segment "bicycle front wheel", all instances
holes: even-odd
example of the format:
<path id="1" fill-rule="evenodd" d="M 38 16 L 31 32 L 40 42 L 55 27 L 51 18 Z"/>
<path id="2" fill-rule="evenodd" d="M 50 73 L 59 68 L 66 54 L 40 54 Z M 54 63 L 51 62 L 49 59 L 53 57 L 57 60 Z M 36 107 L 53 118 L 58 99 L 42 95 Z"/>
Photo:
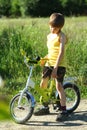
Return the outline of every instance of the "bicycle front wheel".
<path id="1" fill-rule="evenodd" d="M 24 94 L 21 101 L 20 105 L 18 107 L 18 103 L 20 96 L 20 94 L 18 94 L 14 97 L 13 98 L 11 101 L 10 106 L 10 112 L 13 119 L 16 123 L 25 123 L 29 118 L 30 120 L 31 115 L 32 116 L 34 108 L 32 107 L 32 103 L 31 98 L 26 95 L 28 94 Z"/>

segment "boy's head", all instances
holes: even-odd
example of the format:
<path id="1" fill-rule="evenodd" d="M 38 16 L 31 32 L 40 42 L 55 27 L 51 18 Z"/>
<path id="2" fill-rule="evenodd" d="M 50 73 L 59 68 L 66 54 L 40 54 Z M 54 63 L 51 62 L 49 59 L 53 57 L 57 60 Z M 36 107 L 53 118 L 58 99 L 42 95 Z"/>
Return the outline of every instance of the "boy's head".
<path id="1" fill-rule="evenodd" d="M 49 24 L 50 26 L 59 28 L 60 30 L 63 26 L 65 21 L 64 16 L 60 13 L 53 13 L 53 15 L 52 13 L 50 17 Z"/>

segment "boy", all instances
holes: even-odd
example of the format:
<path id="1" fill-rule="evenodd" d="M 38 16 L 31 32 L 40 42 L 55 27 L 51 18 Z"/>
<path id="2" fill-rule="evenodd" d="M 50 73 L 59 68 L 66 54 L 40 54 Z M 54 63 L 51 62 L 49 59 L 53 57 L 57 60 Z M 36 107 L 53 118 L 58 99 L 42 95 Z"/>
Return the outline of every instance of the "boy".
<path id="1" fill-rule="evenodd" d="M 50 33 L 47 37 L 47 44 L 48 52 L 47 56 L 44 56 L 49 59 L 45 64 L 45 66 L 43 72 L 42 78 L 40 86 L 43 88 L 46 88 L 48 83 L 48 81 L 52 75 L 53 78 L 55 78 L 56 84 L 56 88 L 59 94 L 61 107 L 61 111 L 62 111 L 61 113 L 57 115 L 56 121 L 61 121 L 65 119 L 65 116 L 66 118 L 68 114 L 66 110 L 66 99 L 64 90 L 62 85 L 64 76 L 66 71 L 64 59 L 65 46 L 66 42 L 66 37 L 65 35 L 61 30 L 64 25 L 65 20 L 64 19 L 63 15 L 59 13 L 54 13 L 50 16 L 49 25 L 50 29 Z M 49 114 L 49 108 L 47 104 L 44 104 L 44 107 L 41 108 L 33 114 L 37 115 L 42 115 Z M 51 68 L 50 70 L 49 66 L 50 64 Z"/>

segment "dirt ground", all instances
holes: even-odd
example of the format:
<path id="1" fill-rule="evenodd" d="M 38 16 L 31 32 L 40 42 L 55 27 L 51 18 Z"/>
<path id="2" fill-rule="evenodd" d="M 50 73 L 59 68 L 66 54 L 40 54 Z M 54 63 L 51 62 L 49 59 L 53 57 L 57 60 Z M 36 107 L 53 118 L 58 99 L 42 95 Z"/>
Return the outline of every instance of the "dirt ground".
<path id="1" fill-rule="evenodd" d="M 22 125 L 23 124 L 16 124 L 16 123 L 12 121 L 8 121 L 0 122 L 0 130 L 54 130 L 52 129 L 57 130 L 87 130 L 87 100 L 81 100 L 80 104 L 79 105 L 79 106 L 75 112 L 70 115 L 69 116 L 67 121 L 61 122 L 57 122 L 55 121 L 57 114 L 58 113 L 54 113 L 56 112 L 50 109 L 51 113 L 49 115 L 43 116 L 35 116 L 33 115 L 29 121 Z"/>

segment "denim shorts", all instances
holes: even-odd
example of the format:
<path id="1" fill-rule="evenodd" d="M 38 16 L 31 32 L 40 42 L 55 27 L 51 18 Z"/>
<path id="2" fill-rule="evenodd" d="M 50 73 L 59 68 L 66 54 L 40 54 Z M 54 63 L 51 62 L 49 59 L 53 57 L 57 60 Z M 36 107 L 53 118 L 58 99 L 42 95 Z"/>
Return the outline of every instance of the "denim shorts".
<path id="1" fill-rule="evenodd" d="M 57 81 L 62 83 L 66 72 L 66 68 L 61 66 L 59 66 L 57 72 Z M 42 78 L 47 78 L 47 77 L 51 78 L 52 70 L 53 72 L 53 67 L 49 67 L 45 66 L 43 69 L 43 73 Z"/>

